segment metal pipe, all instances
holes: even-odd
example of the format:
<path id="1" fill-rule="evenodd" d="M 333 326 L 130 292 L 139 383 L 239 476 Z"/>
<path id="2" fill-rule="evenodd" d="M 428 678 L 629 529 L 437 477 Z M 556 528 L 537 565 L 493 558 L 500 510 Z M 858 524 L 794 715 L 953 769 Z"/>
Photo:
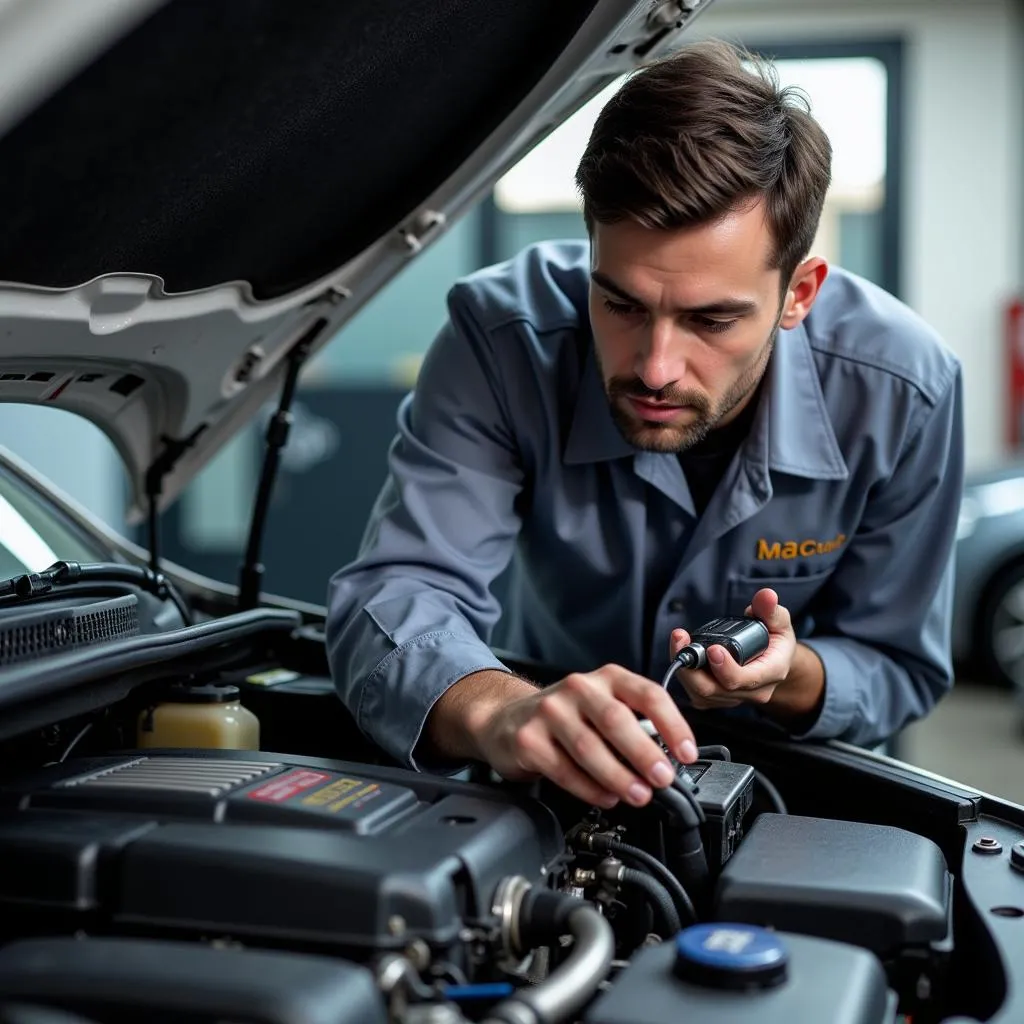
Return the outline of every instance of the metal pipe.
<path id="1" fill-rule="evenodd" d="M 522 989 L 490 1011 L 482 1024 L 561 1024 L 570 1020 L 595 994 L 608 973 L 614 956 L 615 944 L 613 932 L 607 921 L 592 905 L 561 895 L 562 910 L 569 907 L 563 927 L 551 930 L 569 934 L 574 938 L 572 949 L 566 960 L 545 979 L 534 986 Z M 532 911 L 537 905 L 536 901 L 522 900 L 519 905 L 519 934 L 529 933 L 533 929 Z M 559 936 L 553 933 L 550 938 L 554 940 Z"/>

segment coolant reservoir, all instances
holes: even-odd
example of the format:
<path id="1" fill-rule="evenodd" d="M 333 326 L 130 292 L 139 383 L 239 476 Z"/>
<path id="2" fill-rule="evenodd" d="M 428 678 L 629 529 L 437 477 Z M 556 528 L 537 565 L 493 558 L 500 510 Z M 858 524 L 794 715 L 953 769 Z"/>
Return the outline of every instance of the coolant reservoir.
<path id="1" fill-rule="evenodd" d="M 258 718 L 240 703 L 238 687 L 231 685 L 191 685 L 179 684 L 170 688 L 164 700 L 144 710 L 139 717 L 137 727 L 137 746 L 141 748 L 164 747 L 259 750 L 260 728 Z"/>

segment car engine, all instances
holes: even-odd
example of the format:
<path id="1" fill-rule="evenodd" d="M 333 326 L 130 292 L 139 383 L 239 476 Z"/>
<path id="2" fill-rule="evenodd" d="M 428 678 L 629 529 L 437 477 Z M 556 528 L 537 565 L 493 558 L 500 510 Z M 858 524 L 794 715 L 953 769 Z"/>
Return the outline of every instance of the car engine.
<path id="1" fill-rule="evenodd" d="M 442 1024 L 479 1020 L 494 1024 L 668 1024 L 676 1022 L 893 1021 L 897 1003 L 921 1013 L 939 984 L 950 935 L 951 881 L 942 853 L 931 841 L 899 829 L 762 811 L 747 830 L 755 786 L 754 772 L 719 748 L 679 773 L 687 779 L 657 806 L 604 813 L 589 809 L 567 827 L 548 804 L 521 792 L 385 767 L 235 750 L 152 750 L 60 760 L 3 786 L 0 818 L 0 1001 L 73 1014 L 92 1021 L 150 1020 Z"/>
<path id="2" fill-rule="evenodd" d="M 476 767 L 441 774 L 405 770 L 367 742 L 338 699 L 326 670 L 322 635 L 290 611 L 263 609 L 204 618 L 174 630 L 158 629 L 147 606 L 128 623 L 103 590 L 88 622 L 64 598 L 36 601 L 30 629 L 19 604 L 3 636 L 7 662 L 0 684 L 0 1024 L 117 1024 L 137 1020 L 215 1024 L 775 1024 L 810 1021 L 862 1024 L 962 1022 L 961 1009 L 991 1020 L 1013 988 L 1015 935 L 1024 914 L 1024 835 L 1011 808 L 854 752 L 761 740 L 690 715 L 704 747 L 646 807 L 591 808 L 545 782 L 509 784 Z"/>

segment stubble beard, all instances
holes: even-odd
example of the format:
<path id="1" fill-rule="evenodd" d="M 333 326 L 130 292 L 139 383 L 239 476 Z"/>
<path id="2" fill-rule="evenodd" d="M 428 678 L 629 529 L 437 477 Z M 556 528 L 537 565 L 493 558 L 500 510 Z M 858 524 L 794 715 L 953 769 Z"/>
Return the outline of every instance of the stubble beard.
<path id="1" fill-rule="evenodd" d="M 760 356 L 732 385 L 714 409 L 706 394 L 690 389 L 665 388 L 657 391 L 649 388 L 638 378 L 612 378 L 605 387 L 613 420 L 625 440 L 638 450 L 662 453 L 681 453 L 699 443 L 754 392 L 766 371 L 778 334 L 777 325 L 762 348 Z M 695 415 L 689 423 L 681 424 L 641 422 L 624 404 L 627 396 L 688 407 Z M 600 358 L 595 347 L 595 356 L 600 367 Z"/>

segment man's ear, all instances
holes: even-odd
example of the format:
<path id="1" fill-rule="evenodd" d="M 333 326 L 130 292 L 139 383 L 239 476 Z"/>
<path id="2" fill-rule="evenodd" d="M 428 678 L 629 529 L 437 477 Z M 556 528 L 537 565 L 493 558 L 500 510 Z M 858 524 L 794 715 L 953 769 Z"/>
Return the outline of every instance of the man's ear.
<path id="1" fill-rule="evenodd" d="M 797 267 L 792 276 L 784 298 L 782 315 L 778 325 L 785 329 L 790 329 L 800 324 L 810 311 L 820 291 L 821 286 L 828 274 L 828 266 L 826 261 L 819 257 L 813 257 L 806 260 Z"/>

